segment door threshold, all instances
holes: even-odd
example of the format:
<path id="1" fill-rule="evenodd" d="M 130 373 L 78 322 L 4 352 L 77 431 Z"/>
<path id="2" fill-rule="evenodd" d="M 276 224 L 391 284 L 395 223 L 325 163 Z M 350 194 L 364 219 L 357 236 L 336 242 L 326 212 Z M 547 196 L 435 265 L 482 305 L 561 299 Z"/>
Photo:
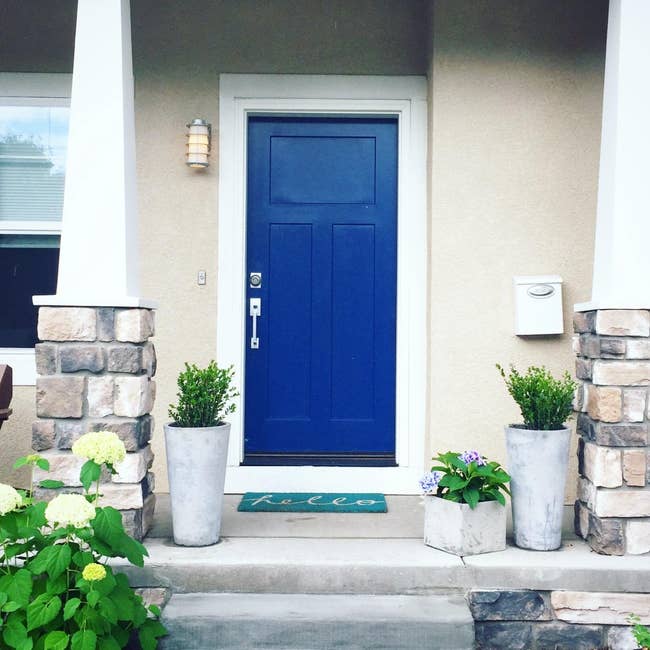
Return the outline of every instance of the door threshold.
<path id="1" fill-rule="evenodd" d="M 275 465 L 255 466 L 237 464 L 227 467 L 225 493 L 236 493 L 270 491 L 293 492 L 378 492 L 386 494 L 420 494 L 419 480 L 424 472 L 424 466 L 391 466 L 387 467 L 329 466 L 300 465 L 291 467 Z"/>

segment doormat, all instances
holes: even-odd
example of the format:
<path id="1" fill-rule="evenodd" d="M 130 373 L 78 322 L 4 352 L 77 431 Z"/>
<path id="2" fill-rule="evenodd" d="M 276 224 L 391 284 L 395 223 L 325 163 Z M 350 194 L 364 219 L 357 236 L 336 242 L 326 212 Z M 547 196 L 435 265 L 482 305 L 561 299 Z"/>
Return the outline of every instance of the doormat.
<path id="1" fill-rule="evenodd" d="M 387 507 L 385 496 L 379 493 L 279 493 L 247 492 L 243 496 L 238 508 L 239 512 L 330 512 L 353 513 L 387 513 Z"/>

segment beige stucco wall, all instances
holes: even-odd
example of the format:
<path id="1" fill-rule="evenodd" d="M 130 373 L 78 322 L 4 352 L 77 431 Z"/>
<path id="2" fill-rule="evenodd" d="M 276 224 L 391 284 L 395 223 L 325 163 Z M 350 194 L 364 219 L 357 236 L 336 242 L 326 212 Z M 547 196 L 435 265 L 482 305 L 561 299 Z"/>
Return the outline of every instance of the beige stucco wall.
<path id="1" fill-rule="evenodd" d="M 598 167 L 604 55 L 603 7 L 583 17 L 582 32 L 569 22 L 585 3 L 574 3 L 571 9 L 552 3 L 523 3 L 465 0 L 438 0 L 434 5 L 434 54 L 429 76 L 432 111 L 430 138 L 431 189 L 430 220 L 430 418 L 429 445 L 432 452 L 471 448 L 505 462 L 503 424 L 522 421 L 495 368 L 495 364 L 546 365 L 555 373 L 575 369 L 571 344 L 573 304 L 590 298 Z M 514 336 L 513 275 L 559 274 L 564 279 L 564 336 L 522 338 Z M 573 501 L 575 484 L 575 457 L 573 453 L 566 500 Z"/>
<path id="2" fill-rule="evenodd" d="M 217 4 L 189 29 L 185 13 L 177 6 L 166 6 L 153 23 L 139 2 L 134 5 L 138 181 L 141 228 L 143 294 L 159 301 L 155 342 L 159 361 L 154 415 L 157 425 L 153 445 L 156 456 L 155 469 L 158 491 L 167 490 L 162 424 L 167 418 L 167 409 L 176 392 L 175 377 L 185 361 L 204 364 L 216 355 L 217 218 L 229 218 L 233 215 L 217 215 L 218 185 L 218 76 L 220 72 L 382 74 L 425 74 L 428 51 L 420 46 L 427 42 L 427 3 L 365 0 L 354 3 L 341 0 L 327 3 L 297 1 L 284 3 L 249 2 Z M 213 158 L 209 170 L 196 172 L 183 165 L 186 122 L 200 115 L 213 124 Z M 198 287 L 196 278 L 198 270 L 207 270 L 207 285 Z M 205 31 L 203 21 L 215 26 L 214 31 Z M 173 47 L 159 47 L 173 40 Z M 195 56 L 197 50 L 203 53 L 198 61 Z"/>
<path id="3" fill-rule="evenodd" d="M 175 378 L 184 361 L 205 363 L 216 354 L 217 219 L 231 216 L 217 214 L 218 72 L 279 72 L 370 74 L 430 74 L 430 269 L 422 290 L 430 302 L 428 442 L 425 454 L 449 448 L 479 447 L 482 452 L 504 461 L 502 425 L 518 418 L 493 365 L 544 363 L 556 371 L 574 366 L 569 335 L 545 340 L 521 340 L 512 335 L 512 275 L 556 272 L 564 277 L 567 332 L 573 303 L 590 297 L 604 47 L 603 1 L 575 0 L 567 10 L 565 1 L 438 0 L 434 3 L 432 40 L 429 3 L 418 0 L 297 1 L 276 3 L 249 0 L 202 3 L 202 12 L 185 12 L 182 4 L 133 0 L 139 209 L 141 224 L 142 294 L 159 302 L 155 342 L 158 358 L 155 447 L 158 492 L 167 489 L 162 424 L 175 393 Z M 14 403 L 17 413 L 1 432 L 0 476 L 6 477 L 7 460 L 27 448 L 33 411 L 33 389 L 18 389 Z M 70 71 L 70 43 L 53 42 L 53 50 L 36 56 L 34 47 L 24 50 L 33 36 L 31 32 L 5 56 L 9 70 Z M 203 173 L 188 169 L 183 163 L 185 122 L 198 115 L 211 121 L 215 130 L 212 166 Z M 207 285 L 198 287 L 195 274 L 207 270 Z"/>
<path id="4" fill-rule="evenodd" d="M 25 469 L 17 471 L 11 470 L 16 459 L 31 452 L 31 429 L 32 423 L 35 418 L 35 400 L 33 387 L 17 386 L 13 388 L 13 396 L 11 406 L 13 412 L 9 420 L 5 422 L 0 430 L 0 481 L 9 483 L 13 485 L 26 487 L 29 481 L 29 475 Z"/>

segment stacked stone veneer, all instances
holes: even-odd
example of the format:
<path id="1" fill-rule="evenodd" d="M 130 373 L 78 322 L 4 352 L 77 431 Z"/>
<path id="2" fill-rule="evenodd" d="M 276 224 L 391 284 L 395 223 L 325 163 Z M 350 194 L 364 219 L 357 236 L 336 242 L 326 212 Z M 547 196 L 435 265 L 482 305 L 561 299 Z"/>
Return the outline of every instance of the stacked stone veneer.
<path id="1" fill-rule="evenodd" d="M 467 598 L 475 624 L 476 648 L 483 650 L 507 649 L 512 650 L 548 650 L 552 649 L 591 650 L 599 649 L 618 650 L 632 650 L 638 648 L 634 640 L 628 620 L 630 613 L 638 615 L 644 624 L 650 623 L 650 593 L 613 593 L 562 591 L 511 590 L 476 590 L 468 593 Z"/>
<path id="2" fill-rule="evenodd" d="M 578 499 L 575 505 L 575 532 L 584 538 L 596 552 L 607 554 L 644 554 L 650 552 L 650 449 L 648 445 L 648 432 L 650 420 L 650 401 L 648 397 L 650 382 L 650 310 L 600 310 L 578 313 L 574 317 L 576 364 L 576 373 L 580 383 L 576 398 L 579 440 L 578 454 L 579 471 Z"/>
<path id="3" fill-rule="evenodd" d="M 125 444 L 128 454 L 116 475 L 103 477 L 100 489 L 103 505 L 110 505 L 122 511 L 125 528 L 140 540 L 150 527 L 155 505 L 153 474 L 149 470 L 153 461 L 153 454 L 149 444 L 153 427 L 151 412 L 155 397 L 155 383 L 152 379 L 156 369 L 155 349 L 149 339 L 154 333 L 154 314 L 152 310 L 131 308 L 40 307 L 38 322 L 38 335 L 41 342 L 36 347 L 36 363 L 38 376 L 36 386 L 36 407 L 38 419 L 33 425 L 31 446 L 50 462 L 50 472 L 38 471 L 37 480 L 49 478 L 63 481 L 66 487 L 59 490 L 39 490 L 39 496 L 51 498 L 61 491 L 80 491 L 79 472 L 84 461 L 74 456 L 70 450 L 74 442 L 85 432 L 98 430 L 114 431 Z"/>

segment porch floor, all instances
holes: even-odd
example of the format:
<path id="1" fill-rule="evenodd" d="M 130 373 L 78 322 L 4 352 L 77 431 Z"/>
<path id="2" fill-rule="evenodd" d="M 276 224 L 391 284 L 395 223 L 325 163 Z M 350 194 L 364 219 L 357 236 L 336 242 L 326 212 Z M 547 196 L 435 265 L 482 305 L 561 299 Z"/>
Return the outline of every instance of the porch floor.
<path id="1" fill-rule="evenodd" d="M 561 549 L 553 552 L 526 551 L 510 545 L 502 552 L 461 558 L 426 546 L 422 542 L 422 505 L 419 497 L 388 496 L 388 514 L 369 514 L 237 513 L 240 496 L 226 495 L 220 544 L 208 547 L 190 548 L 175 546 L 171 540 L 171 524 L 168 495 L 158 496 L 154 526 L 145 541 L 150 555 L 143 569 L 122 565 L 135 587 L 167 587 L 177 593 L 208 592 L 359 594 L 422 594 L 442 592 L 464 592 L 471 589 L 529 589 L 649 593 L 650 589 L 650 563 L 647 556 L 602 556 L 595 553 L 582 541 L 566 530 Z"/>

